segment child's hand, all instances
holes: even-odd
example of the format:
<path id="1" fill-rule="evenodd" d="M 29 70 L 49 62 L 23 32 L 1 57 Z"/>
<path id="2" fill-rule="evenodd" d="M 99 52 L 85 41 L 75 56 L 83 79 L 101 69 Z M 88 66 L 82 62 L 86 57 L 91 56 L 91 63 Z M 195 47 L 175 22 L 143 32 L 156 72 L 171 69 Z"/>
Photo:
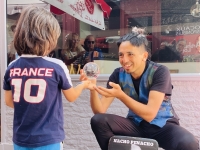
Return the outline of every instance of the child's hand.
<path id="1" fill-rule="evenodd" d="M 80 71 L 80 76 L 79 80 L 81 81 L 86 85 L 84 87 L 90 90 L 94 90 L 94 87 L 96 87 L 96 78 L 89 79 L 84 73 L 82 69 Z M 88 83 L 84 83 L 86 81 L 90 82 Z"/>
<path id="2" fill-rule="evenodd" d="M 95 88 L 96 86 L 97 85 L 93 83 L 89 80 L 84 80 L 86 81 L 82 81 L 82 85 L 83 83 L 84 85 L 85 90 L 86 88 L 90 90 L 95 90 L 94 86 Z"/>
<path id="3" fill-rule="evenodd" d="M 81 81 L 88 80 L 87 76 L 84 74 L 83 69 L 80 70 L 80 75 L 79 80 Z"/>

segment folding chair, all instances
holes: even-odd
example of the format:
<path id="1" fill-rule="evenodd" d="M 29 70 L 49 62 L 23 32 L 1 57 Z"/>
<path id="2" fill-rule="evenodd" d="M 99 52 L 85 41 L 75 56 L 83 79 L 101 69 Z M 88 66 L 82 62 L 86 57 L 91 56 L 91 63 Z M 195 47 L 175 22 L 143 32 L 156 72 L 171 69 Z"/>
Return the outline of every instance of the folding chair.
<path id="1" fill-rule="evenodd" d="M 111 137 L 109 141 L 108 150 L 158 150 L 159 147 L 157 141 L 152 139 L 142 138 L 137 137 L 121 136 L 114 136 L 112 137 Z"/>

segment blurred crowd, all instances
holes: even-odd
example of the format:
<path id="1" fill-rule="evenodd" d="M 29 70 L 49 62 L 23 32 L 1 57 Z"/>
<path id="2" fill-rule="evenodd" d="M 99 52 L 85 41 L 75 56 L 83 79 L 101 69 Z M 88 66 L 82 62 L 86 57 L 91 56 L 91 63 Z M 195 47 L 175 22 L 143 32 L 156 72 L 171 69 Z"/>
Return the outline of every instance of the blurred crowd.
<path id="1" fill-rule="evenodd" d="M 86 36 L 83 42 L 81 44 L 80 39 L 80 35 L 76 33 L 70 33 L 65 36 L 65 37 L 62 48 L 58 47 L 57 47 L 47 56 L 60 59 L 66 64 L 70 72 L 70 74 L 79 74 L 84 65 L 89 62 L 93 62 L 95 60 L 99 60 L 103 58 L 102 51 L 101 49 L 97 47 L 97 44 L 95 36 L 91 35 Z M 161 42 L 160 47 L 159 49 L 152 54 L 150 59 L 155 62 L 183 62 L 187 60 L 185 59 L 183 53 L 184 53 L 184 49 L 186 46 L 186 40 L 182 39 L 181 39 L 177 41 L 173 41 L 170 43 L 166 41 Z M 12 61 L 18 57 L 12 41 L 8 44 L 8 64 Z M 13 36 L 14 34 L 16 25 L 12 25 L 10 29 L 11 29 Z"/>
<path id="2" fill-rule="evenodd" d="M 160 49 L 153 53 L 151 57 L 151 60 L 155 62 L 183 62 L 184 60 L 184 49 L 186 45 L 186 41 L 183 39 L 179 39 L 181 40 L 171 42 L 171 43 L 165 41 L 160 43 Z"/>
<path id="3" fill-rule="evenodd" d="M 57 47 L 47 56 L 60 59 L 66 64 L 70 72 L 70 74 L 78 74 L 80 73 L 80 69 L 82 69 L 85 64 L 89 62 L 93 62 L 95 60 L 101 59 L 102 55 L 102 53 L 101 49 L 95 46 L 96 40 L 94 36 L 92 35 L 90 35 L 86 36 L 86 37 L 83 44 L 80 43 L 80 38 L 79 34 L 75 33 L 70 33 L 65 36 L 65 37 L 62 48 Z M 8 46 L 8 64 L 12 61 L 18 57 L 12 41 Z M 11 30 L 13 33 L 14 35 L 15 27 L 16 27 L 14 24 L 12 27 L 11 25 Z"/>

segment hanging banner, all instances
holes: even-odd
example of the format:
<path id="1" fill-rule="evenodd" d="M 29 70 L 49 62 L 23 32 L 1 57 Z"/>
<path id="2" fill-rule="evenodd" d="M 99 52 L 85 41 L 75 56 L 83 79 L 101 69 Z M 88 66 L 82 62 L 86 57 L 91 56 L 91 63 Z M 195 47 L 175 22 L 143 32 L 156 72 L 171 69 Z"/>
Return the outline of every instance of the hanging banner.
<path id="1" fill-rule="evenodd" d="M 105 30 L 104 17 L 104 13 L 101 8 L 95 1 L 91 0 L 43 0 L 46 2 L 61 10 L 78 19 L 79 20 L 103 30 Z"/>

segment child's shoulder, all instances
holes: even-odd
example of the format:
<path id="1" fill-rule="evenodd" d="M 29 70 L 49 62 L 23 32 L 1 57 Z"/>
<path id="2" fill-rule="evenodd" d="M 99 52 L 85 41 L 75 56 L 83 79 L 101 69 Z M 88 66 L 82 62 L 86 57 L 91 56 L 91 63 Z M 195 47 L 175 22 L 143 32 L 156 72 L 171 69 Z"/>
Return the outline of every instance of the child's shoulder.
<path id="1" fill-rule="evenodd" d="M 42 57 L 49 62 L 51 66 L 52 64 L 53 68 L 57 69 L 61 69 L 61 68 L 65 70 L 67 67 L 63 61 L 59 59 L 55 58 L 47 57 Z"/>

